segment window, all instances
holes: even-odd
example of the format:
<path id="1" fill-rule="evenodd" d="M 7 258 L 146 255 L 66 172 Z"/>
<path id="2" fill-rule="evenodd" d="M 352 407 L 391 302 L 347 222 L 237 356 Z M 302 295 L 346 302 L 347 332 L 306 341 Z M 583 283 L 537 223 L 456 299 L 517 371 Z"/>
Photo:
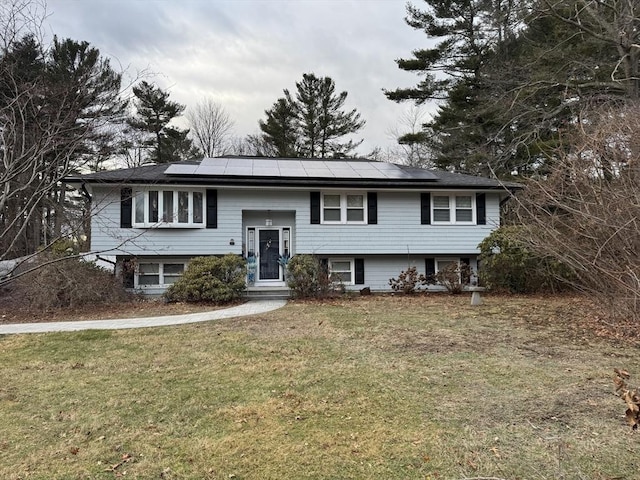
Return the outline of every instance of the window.
<path id="1" fill-rule="evenodd" d="M 435 264 L 436 272 L 440 272 L 446 269 L 452 269 L 449 271 L 457 273 L 457 281 L 462 283 L 463 285 L 467 285 L 471 282 L 473 274 L 471 267 L 471 262 L 470 258 L 439 258 L 435 260 Z"/>
<path id="2" fill-rule="evenodd" d="M 341 222 L 342 217 L 341 216 L 342 211 L 341 206 L 341 195 L 323 195 L 323 218 L 325 222 Z"/>
<path id="3" fill-rule="evenodd" d="M 450 222 L 450 204 L 449 206 L 450 197 L 446 196 L 433 196 L 433 216 L 434 222 Z"/>
<path id="4" fill-rule="evenodd" d="M 457 195 L 455 198 L 456 210 L 456 222 L 473 222 L 472 196 L 461 196 Z"/>
<path id="5" fill-rule="evenodd" d="M 364 222 L 364 195 L 347 195 L 347 222 Z"/>
<path id="6" fill-rule="evenodd" d="M 139 287 L 159 286 L 164 285 L 170 285 L 174 283 L 183 275 L 185 267 L 185 263 L 148 263 L 140 262 L 138 264 L 138 268 L 136 277 L 137 281 L 135 285 Z"/>
<path id="7" fill-rule="evenodd" d="M 167 263 L 163 265 L 163 284 L 173 284 L 183 275 L 184 271 L 184 264 L 176 263 Z"/>
<path id="8" fill-rule="evenodd" d="M 445 269 L 450 268 L 458 268 L 459 266 L 459 261 L 456 259 L 438 259 L 436 260 L 437 266 L 437 272 L 439 272 Z"/>
<path id="9" fill-rule="evenodd" d="M 156 263 L 143 263 L 138 266 L 138 286 L 156 285 L 160 285 L 160 264 Z"/>
<path id="10" fill-rule="evenodd" d="M 447 195 L 432 195 L 432 212 L 433 224 L 472 224 L 475 222 L 474 213 L 474 197 L 471 195 L 457 194 L 451 194 Z"/>
<path id="11" fill-rule="evenodd" d="M 346 284 L 353 284 L 354 262 L 350 259 L 329 259 L 329 270 L 330 280 L 341 283 Z"/>
<path id="12" fill-rule="evenodd" d="M 339 223 L 343 224 L 348 223 L 362 224 L 366 223 L 366 194 L 344 193 L 327 193 L 322 195 L 322 223 Z"/>
<path id="13" fill-rule="evenodd" d="M 134 227 L 204 227 L 204 195 L 202 191 L 184 190 L 137 190 L 133 197 Z"/>

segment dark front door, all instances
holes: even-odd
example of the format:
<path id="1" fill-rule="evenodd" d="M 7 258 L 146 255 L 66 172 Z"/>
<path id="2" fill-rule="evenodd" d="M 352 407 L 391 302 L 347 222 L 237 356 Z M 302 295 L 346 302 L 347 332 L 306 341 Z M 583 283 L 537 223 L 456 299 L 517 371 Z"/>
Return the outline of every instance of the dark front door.
<path id="1" fill-rule="evenodd" d="M 278 261 L 280 256 L 280 231 L 277 229 L 259 229 L 259 280 L 280 280 L 280 269 Z"/>

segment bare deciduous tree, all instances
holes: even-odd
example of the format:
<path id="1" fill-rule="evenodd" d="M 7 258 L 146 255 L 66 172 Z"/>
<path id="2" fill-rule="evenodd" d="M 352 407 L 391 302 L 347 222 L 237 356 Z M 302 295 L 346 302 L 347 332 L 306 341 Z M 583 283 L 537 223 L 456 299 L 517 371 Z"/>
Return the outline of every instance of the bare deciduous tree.
<path id="1" fill-rule="evenodd" d="M 571 280 L 578 289 L 587 292 L 609 308 L 612 317 L 622 316 L 639 320 L 640 314 L 640 105 L 636 103 L 623 107 L 602 108 L 588 114 L 589 121 L 581 122 L 577 132 L 565 140 L 566 144 L 560 152 L 549 175 L 542 179 L 531 180 L 521 195 L 517 209 L 518 219 L 524 226 L 523 241 L 538 254 L 555 259 L 568 266 L 573 274 Z"/>
<path id="2" fill-rule="evenodd" d="M 245 156 L 268 157 L 277 157 L 278 153 L 276 147 L 265 139 L 263 135 L 259 134 L 250 134 L 244 137 L 231 137 L 229 143 L 227 154 L 232 155 Z"/>
<path id="3" fill-rule="evenodd" d="M 592 38 L 603 43 L 613 52 L 617 53 L 617 60 L 609 74 L 609 79 L 602 79 L 610 89 L 622 88 L 626 90 L 628 97 L 636 100 L 640 98 L 640 32 L 638 25 L 640 14 L 640 5 L 635 0 L 573 0 L 569 2 L 564 0 L 543 0 L 537 5 L 536 10 L 543 15 L 550 15 L 565 23 L 582 37 Z"/>
<path id="4" fill-rule="evenodd" d="M 46 17 L 46 1 L 42 0 L 3 0 L 0 4 L 0 50 L 5 51 L 23 36 L 27 34 L 32 35 L 37 38 L 41 38 L 41 32 L 43 23 Z"/>
<path id="5" fill-rule="evenodd" d="M 424 167 L 433 167 L 432 150 L 427 141 L 427 132 L 424 127 L 426 120 L 426 113 L 420 107 L 413 105 L 400 117 L 398 125 L 388 133 L 397 141 L 397 146 L 388 154 L 395 159 L 395 161 L 409 166 Z"/>
<path id="6" fill-rule="evenodd" d="M 205 98 L 198 104 L 194 108 L 187 111 L 186 116 L 190 126 L 191 136 L 195 145 L 201 150 L 206 157 L 214 157 L 228 154 L 230 137 L 234 124 L 230 116 L 221 104 L 217 103 L 212 98 Z"/>
<path id="7" fill-rule="evenodd" d="M 32 255 L 55 240 L 63 231 L 62 220 L 69 202 L 62 180 L 71 173 L 107 156 L 113 149 L 110 125 L 122 120 L 125 102 L 120 97 L 121 75 L 115 72 L 95 48 L 91 48 L 87 42 L 55 39 L 49 48 L 42 48 L 42 42 L 30 28 L 39 24 L 39 19 L 34 17 L 30 23 L 27 18 L 36 2 L 11 3 L 17 11 L 2 10 L 0 17 L 0 31 L 7 46 L 0 51 L 0 260 Z"/>

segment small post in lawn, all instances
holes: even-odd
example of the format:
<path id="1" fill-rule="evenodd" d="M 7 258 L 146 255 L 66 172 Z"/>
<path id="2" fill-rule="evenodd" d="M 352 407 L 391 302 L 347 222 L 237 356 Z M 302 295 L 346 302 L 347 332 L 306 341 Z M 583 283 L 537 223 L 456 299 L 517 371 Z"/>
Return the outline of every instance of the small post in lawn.
<path id="1" fill-rule="evenodd" d="M 474 306 L 480 305 L 484 302 L 482 302 L 481 294 L 485 289 L 484 287 L 472 286 L 468 288 L 470 289 L 468 290 L 472 292 L 471 301 L 471 305 Z"/>

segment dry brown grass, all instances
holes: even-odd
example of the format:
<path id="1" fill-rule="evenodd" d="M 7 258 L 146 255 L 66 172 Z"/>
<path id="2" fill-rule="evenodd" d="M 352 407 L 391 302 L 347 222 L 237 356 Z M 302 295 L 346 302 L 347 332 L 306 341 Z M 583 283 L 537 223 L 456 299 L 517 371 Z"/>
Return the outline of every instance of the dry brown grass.
<path id="1" fill-rule="evenodd" d="M 127 301 L 106 305 L 93 305 L 89 307 L 75 308 L 60 308 L 38 311 L 29 306 L 20 305 L 14 301 L 5 303 L 0 297 L 0 324 L 21 323 L 36 323 L 67 321 L 95 320 L 159 316 L 188 314 L 215 310 L 237 305 L 241 302 L 220 305 L 209 303 L 190 303 L 180 302 L 168 303 L 160 299 L 149 299 L 133 297 Z"/>
<path id="2" fill-rule="evenodd" d="M 0 337 L 0 478 L 152 478 L 279 479 L 283 478 L 450 479 L 489 477 L 516 479 L 595 479 L 632 478 L 638 473 L 638 437 L 624 424 L 624 403 L 613 394 L 612 375 L 615 366 L 640 376 L 640 362 L 635 345 L 592 334 L 593 311 L 576 298 L 485 297 L 485 305 L 471 308 L 468 297 L 426 296 L 408 297 L 373 297 L 317 302 L 296 301 L 270 314 L 203 324 L 133 331 L 105 331 Z"/>

